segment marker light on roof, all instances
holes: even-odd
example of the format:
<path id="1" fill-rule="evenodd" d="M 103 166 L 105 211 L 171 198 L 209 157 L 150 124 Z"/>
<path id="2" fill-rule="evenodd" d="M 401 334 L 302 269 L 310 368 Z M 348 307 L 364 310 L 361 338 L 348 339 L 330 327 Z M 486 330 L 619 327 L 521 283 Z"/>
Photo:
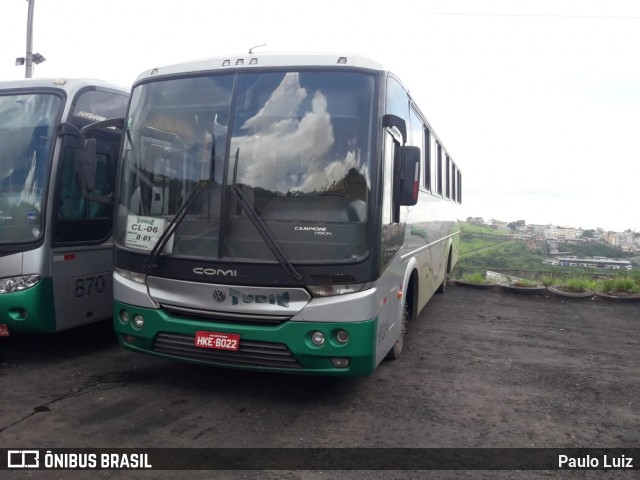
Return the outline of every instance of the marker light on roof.
<path id="1" fill-rule="evenodd" d="M 258 59 L 256 58 L 251 58 L 249 63 L 250 65 L 254 65 L 258 63 Z"/>
<path id="2" fill-rule="evenodd" d="M 239 65 L 243 65 L 244 63 L 244 59 L 237 59 L 236 63 L 234 64 Z"/>
<path id="3" fill-rule="evenodd" d="M 340 64 L 347 64 L 347 57 L 339 57 L 337 63 Z"/>
<path id="4" fill-rule="evenodd" d="M 231 60 L 227 59 L 223 61 L 222 66 L 230 66 L 230 61 Z"/>

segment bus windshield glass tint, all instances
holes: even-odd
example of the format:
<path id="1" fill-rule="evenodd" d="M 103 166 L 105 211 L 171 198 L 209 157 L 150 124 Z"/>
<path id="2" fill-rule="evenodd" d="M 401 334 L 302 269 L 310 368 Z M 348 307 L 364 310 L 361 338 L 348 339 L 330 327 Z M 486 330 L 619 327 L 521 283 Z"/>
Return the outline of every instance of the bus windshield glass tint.
<path id="1" fill-rule="evenodd" d="M 43 194 L 46 190 L 52 142 L 54 138 L 54 127 L 61 109 L 62 99 L 54 94 L 20 94 L 0 95 L 0 244 L 37 241 L 42 235 Z"/>
<path id="2" fill-rule="evenodd" d="M 122 248 L 148 252 L 198 184 L 201 190 L 163 251 L 165 255 L 241 261 L 274 261 L 274 256 L 231 190 L 238 189 L 290 261 L 298 262 L 360 260 L 366 253 L 366 237 L 370 190 L 374 77 L 364 73 L 337 71 L 288 71 L 256 72 L 205 76 L 164 80 L 143 84 L 134 89 L 124 137 L 124 164 L 121 170 L 116 240 Z"/>

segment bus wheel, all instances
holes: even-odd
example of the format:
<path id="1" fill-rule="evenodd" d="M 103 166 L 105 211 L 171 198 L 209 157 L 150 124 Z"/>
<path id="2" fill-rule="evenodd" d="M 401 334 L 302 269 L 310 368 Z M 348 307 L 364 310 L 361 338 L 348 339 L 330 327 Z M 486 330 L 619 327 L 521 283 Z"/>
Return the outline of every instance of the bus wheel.
<path id="1" fill-rule="evenodd" d="M 394 360 L 399 358 L 401 354 L 403 349 L 405 336 L 408 324 L 411 317 L 411 310 L 409 304 L 409 302 L 405 301 L 403 309 L 402 326 L 401 333 L 399 337 L 396 341 L 394 345 L 388 353 L 386 357 L 387 359 Z"/>
<path id="2" fill-rule="evenodd" d="M 436 293 L 441 294 L 445 293 L 446 288 L 447 276 L 447 275 L 451 270 L 452 253 L 450 249 L 447 256 L 447 267 L 445 271 L 444 277 L 442 282 L 439 286 L 436 291 Z"/>

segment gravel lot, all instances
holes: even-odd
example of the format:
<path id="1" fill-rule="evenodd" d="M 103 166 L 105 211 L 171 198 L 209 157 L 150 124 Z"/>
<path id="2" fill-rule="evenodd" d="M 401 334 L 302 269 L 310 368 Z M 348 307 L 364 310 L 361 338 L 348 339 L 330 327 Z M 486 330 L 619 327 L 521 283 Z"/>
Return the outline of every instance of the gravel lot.
<path id="1" fill-rule="evenodd" d="M 243 372 L 190 365 L 127 352 L 116 344 L 109 322 L 55 335 L 18 335 L 0 339 L 0 448 L 123 447 L 608 447 L 632 448 L 640 446 L 640 303 L 613 303 L 504 294 L 451 286 L 444 295 L 437 295 L 410 328 L 402 358 L 385 362 L 369 378 L 337 379 Z M 638 478 L 631 472 L 588 472 L 324 471 L 123 472 L 119 471 L 67 472 L 54 471 L 2 472 L 1 478 L 221 478 L 273 479 L 556 478 Z"/>

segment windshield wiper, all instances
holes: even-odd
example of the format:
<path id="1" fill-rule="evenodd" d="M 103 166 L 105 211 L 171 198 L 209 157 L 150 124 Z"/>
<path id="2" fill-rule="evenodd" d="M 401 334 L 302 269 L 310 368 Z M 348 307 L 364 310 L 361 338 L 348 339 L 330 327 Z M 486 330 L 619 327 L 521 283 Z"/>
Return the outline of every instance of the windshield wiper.
<path id="1" fill-rule="evenodd" d="M 162 251 L 177 228 L 185 218 L 189 210 L 197 200 L 203 190 L 213 183 L 209 178 L 205 180 L 200 180 L 195 187 L 190 193 L 175 215 L 172 219 L 168 226 L 160 236 L 153 249 L 149 254 L 147 259 L 143 266 L 143 268 L 149 269 L 157 267 L 156 261 Z"/>
<path id="2" fill-rule="evenodd" d="M 232 192 L 249 219 L 256 228 L 258 232 L 285 271 L 295 280 L 302 280 L 303 276 L 301 272 L 289 261 L 271 233 L 268 229 L 266 225 L 259 216 L 253 207 L 246 199 L 238 186 L 234 184 L 231 188 Z"/>
<path id="3" fill-rule="evenodd" d="M 290 277 L 297 281 L 302 280 L 303 276 L 301 272 L 290 262 L 263 220 L 260 217 L 252 205 L 245 198 L 236 182 L 237 167 L 239 154 L 239 147 L 236 151 L 233 179 L 233 183 L 231 187 L 231 191 L 245 213 L 280 264 Z"/>
<path id="4" fill-rule="evenodd" d="M 157 268 L 157 264 L 155 263 L 171 237 L 182 222 L 190 209 L 195 203 L 204 189 L 209 186 L 213 185 L 214 181 L 215 161 L 215 142 L 212 146 L 212 151 L 210 157 L 210 169 L 209 178 L 205 180 L 200 180 L 189 194 L 184 202 L 178 210 L 168 226 L 160 236 L 142 267 L 148 269 Z"/>

